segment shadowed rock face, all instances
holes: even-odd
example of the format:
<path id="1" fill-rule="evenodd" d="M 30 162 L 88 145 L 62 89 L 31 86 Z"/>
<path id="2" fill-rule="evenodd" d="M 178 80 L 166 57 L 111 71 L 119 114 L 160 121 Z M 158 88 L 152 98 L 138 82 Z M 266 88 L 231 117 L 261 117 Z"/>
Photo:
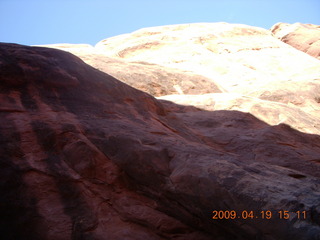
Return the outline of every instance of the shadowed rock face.
<path id="1" fill-rule="evenodd" d="M 82 60 L 68 53 L 58 50 L 9 44 L 0 44 L 0 157 L 0 235 L 2 239 L 171 239 L 198 240 L 221 239 L 318 239 L 320 231 L 320 180 L 320 139 L 319 135 L 302 133 L 285 124 L 270 125 L 247 113 L 234 110 L 213 110 L 182 105 L 165 100 L 159 100 L 85 64 Z M 212 220 L 214 210 L 255 211 L 255 219 Z M 288 220 L 280 219 L 278 211 L 289 210 L 292 216 Z M 272 220 L 261 219 L 261 211 L 273 211 Z M 306 211 L 307 218 L 298 220 L 295 211 Z"/>

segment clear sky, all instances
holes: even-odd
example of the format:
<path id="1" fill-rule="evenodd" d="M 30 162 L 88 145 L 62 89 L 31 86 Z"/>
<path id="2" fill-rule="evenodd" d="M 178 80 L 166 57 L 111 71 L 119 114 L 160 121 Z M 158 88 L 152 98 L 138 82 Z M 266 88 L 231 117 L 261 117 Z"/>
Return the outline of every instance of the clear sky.
<path id="1" fill-rule="evenodd" d="M 294 22 L 311 23 L 320 25 L 320 0 L 157 0 L 40 0 L 0 0 L 0 42 L 10 42 L 28 45 L 59 43 L 87 43 L 93 45 L 103 39 L 125 33 L 129 33 L 141 28 L 155 26 L 184 23 L 207 22 L 220 22 L 241 23 L 261 27 L 268 29 L 277 22 L 296 23 Z"/>

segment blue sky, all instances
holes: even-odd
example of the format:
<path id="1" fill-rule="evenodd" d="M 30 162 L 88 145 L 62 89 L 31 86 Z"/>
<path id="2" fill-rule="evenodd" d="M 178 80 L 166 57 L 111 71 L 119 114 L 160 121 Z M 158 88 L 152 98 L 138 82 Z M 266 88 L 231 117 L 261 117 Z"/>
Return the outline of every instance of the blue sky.
<path id="1" fill-rule="evenodd" d="M 106 38 L 134 31 L 146 27 L 183 23 L 206 22 L 220 22 L 241 23 L 269 29 L 274 24 L 278 22 L 286 22 L 291 23 L 300 22 L 320 25 L 320 0 L 164 0 L 158 1 L 148 0 L 50 0 L 0 0 L 0 42 L 10 42 L 28 45 L 59 43 L 86 43 L 94 45 L 99 41 Z"/>

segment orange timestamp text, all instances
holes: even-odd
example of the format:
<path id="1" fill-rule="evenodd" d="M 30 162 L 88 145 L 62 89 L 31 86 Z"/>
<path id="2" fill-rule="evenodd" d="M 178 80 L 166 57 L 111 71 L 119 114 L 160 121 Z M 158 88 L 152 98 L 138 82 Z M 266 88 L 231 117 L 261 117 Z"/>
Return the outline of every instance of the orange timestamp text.
<path id="1" fill-rule="evenodd" d="M 216 220 L 229 219 L 245 219 L 243 220 L 250 219 L 266 219 L 268 220 L 277 218 L 278 219 L 288 219 L 296 217 L 297 218 L 303 220 L 307 218 L 307 212 L 305 211 L 300 211 L 290 212 L 285 210 L 275 211 L 265 210 L 267 211 L 259 211 L 259 212 L 251 210 L 252 211 L 242 210 L 244 211 L 226 210 L 216 210 L 212 211 L 212 219 Z"/>

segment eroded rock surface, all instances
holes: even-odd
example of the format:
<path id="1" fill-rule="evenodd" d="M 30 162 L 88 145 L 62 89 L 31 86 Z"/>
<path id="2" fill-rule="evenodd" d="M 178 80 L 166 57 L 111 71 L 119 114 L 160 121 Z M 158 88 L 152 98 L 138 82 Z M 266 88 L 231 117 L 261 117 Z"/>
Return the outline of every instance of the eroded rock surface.
<path id="1" fill-rule="evenodd" d="M 300 131 L 319 134 L 320 126 L 318 120 L 320 113 L 320 61 L 305 54 L 280 41 L 269 30 L 239 24 L 217 23 L 198 23 L 157 27 L 142 29 L 135 32 L 106 39 L 101 41 L 96 45 L 95 49 L 123 61 L 142 61 L 166 67 L 191 71 L 209 79 L 223 92 L 209 96 L 224 100 L 225 109 L 233 108 L 245 112 L 249 112 L 271 124 L 286 123 Z M 201 106 L 208 103 L 201 103 L 203 96 L 180 96 L 179 100 L 183 98 L 185 103 L 189 101 L 196 102 Z M 234 100 L 234 95 L 239 96 L 238 100 Z M 288 109 L 288 111 L 280 111 L 279 109 Z M 245 104 L 250 100 L 251 104 Z M 211 103 L 216 101 L 212 98 Z"/>
<path id="2" fill-rule="evenodd" d="M 278 38 L 282 41 L 320 60 L 320 26 L 312 24 L 305 24 L 297 23 L 293 24 L 283 23 L 277 23 L 271 28 L 271 32 Z"/>
<path id="3" fill-rule="evenodd" d="M 223 99 L 223 106 L 227 109 L 234 109 L 245 112 L 249 112 L 270 124 L 285 123 L 298 130 L 307 133 L 320 134 L 320 124 L 318 120 L 320 113 L 320 62 L 313 58 L 285 44 L 275 37 L 275 33 L 264 29 L 239 24 L 217 23 L 198 23 L 157 27 L 142 29 L 132 33 L 118 36 L 100 41 L 96 46 L 62 44 L 48 46 L 69 51 L 79 57 L 92 66 L 107 73 L 132 86 L 157 97 L 167 95 L 179 95 L 179 101 L 197 103 L 200 107 L 218 99 Z M 200 94 L 219 93 L 203 98 Z M 172 99 L 178 98 L 168 96 Z"/>
<path id="4" fill-rule="evenodd" d="M 128 84 L 133 87 L 148 93 L 154 96 L 159 96 L 175 94 L 200 94 L 216 92 L 222 92 L 218 85 L 210 79 L 201 75 L 193 73 L 192 71 L 184 70 L 161 66 L 160 65 L 142 61 L 134 62 L 127 61 L 123 59 L 115 58 L 110 56 L 105 52 L 91 46 L 80 44 L 52 44 L 50 45 L 41 45 L 44 47 L 54 48 L 70 52 L 79 57 L 88 64 Z"/>
<path id="5" fill-rule="evenodd" d="M 217 93 L 202 96 L 200 103 L 189 95 L 178 95 L 175 104 L 171 101 L 174 96 L 169 96 L 159 100 L 85 64 L 82 60 L 68 53 L 54 49 L 7 44 L 0 44 L 0 112 L 1 116 L 0 133 L 0 236 L 4 239 L 179 239 L 187 240 L 232 239 L 317 239 L 320 235 L 320 164 L 320 139 L 317 127 L 309 127 L 315 134 L 308 134 L 292 128 L 276 116 L 268 116 L 269 109 L 261 113 L 262 107 L 257 110 L 261 116 L 267 116 L 264 121 L 247 112 L 239 111 L 236 106 L 221 107 L 224 103 L 217 96 L 229 96 L 230 101 L 241 101 L 252 110 L 255 103 L 272 105 L 272 101 L 262 100 L 253 103 L 255 96 L 249 99 Z M 252 219 L 212 220 L 212 210 L 236 210 L 240 217 L 242 211 L 254 211 L 258 218 Z M 278 112 L 287 109 L 284 115 L 292 114 L 291 123 L 300 121 L 296 117 L 300 114 L 313 124 L 319 123 L 310 112 L 310 118 L 304 108 L 296 114 L 283 99 L 277 100 Z M 317 60 L 301 53 L 302 61 L 307 60 L 308 67 L 317 67 Z M 260 212 L 269 210 L 274 214 L 271 220 L 261 219 Z M 248 31 L 239 30 L 239 34 L 265 34 L 264 30 L 256 29 Z M 290 219 L 280 219 L 278 212 L 284 210 L 291 212 Z M 306 211 L 307 219 L 298 219 L 296 211 Z M 169 55 L 170 66 L 178 66 Z M 220 81 L 216 86 L 228 87 Z M 237 51 L 227 58 L 231 60 Z M 268 122 L 273 117 L 275 122 Z M 240 76 L 239 81 L 246 77 Z M 304 64 L 301 69 L 307 68 Z"/>

